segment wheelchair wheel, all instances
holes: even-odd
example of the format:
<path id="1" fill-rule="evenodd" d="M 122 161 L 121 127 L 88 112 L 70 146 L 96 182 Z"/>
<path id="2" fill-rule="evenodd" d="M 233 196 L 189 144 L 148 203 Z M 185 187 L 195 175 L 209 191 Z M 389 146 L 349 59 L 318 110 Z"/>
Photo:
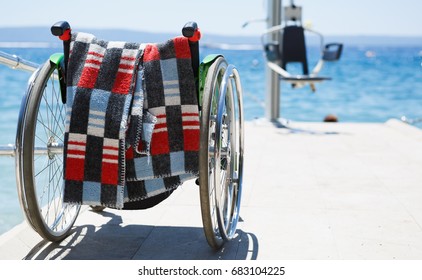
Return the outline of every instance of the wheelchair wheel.
<path id="1" fill-rule="evenodd" d="M 65 128 L 66 110 L 65 106 L 62 102 L 57 67 L 48 60 L 43 66 L 34 73 L 29 83 L 27 93 L 22 102 L 19 118 L 16 141 L 16 160 L 18 193 L 23 211 L 28 222 L 36 232 L 45 239 L 52 241 L 59 241 L 65 238 L 73 225 L 80 210 L 80 206 L 64 204 L 62 199 L 64 188 L 62 171 L 63 167 L 63 142 Z"/>
<path id="2" fill-rule="evenodd" d="M 206 239 L 211 247 L 218 249 L 227 241 L 233 238 L 235 234 L 239 217 L 239 211 L 241 199 L 243 164 L 243 144 L 244 146 L 242 91 L 238 72 L 232 65 L 228 65 L 223 57 L 219 57 L 213 63 L 206 74 L 201 113 L 201 121 L 199 167 L 200 196 L 202 217 Z"/>

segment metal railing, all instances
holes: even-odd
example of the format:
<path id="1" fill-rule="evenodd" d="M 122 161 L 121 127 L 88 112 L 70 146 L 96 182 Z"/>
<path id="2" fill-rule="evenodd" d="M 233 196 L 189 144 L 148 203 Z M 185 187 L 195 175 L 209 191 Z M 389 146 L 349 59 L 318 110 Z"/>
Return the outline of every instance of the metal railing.
<path id="1" fill-rule="evenodd" d="M 26 71 L 33 72 L 38 69 L 39 65 L 36 63 L 29 61 L 23 59 L 15 55 L 11 55 L 7 53 L 0 51 L 0 64 L 6 65 L 7 66 L 13 69 Z M 0 145 L 0 156 L 15 156 L 15 147 L 12 143 L 7 145 Z"/>
<path id="2" fill-rule="evenodd" d="M 34 72 L 39 66 L 38 64 L 30 61 L 25 60 L 15 55 L 11 55 L 4 52 L 0 51 L 0 64 L 2 64 L 8 66 L 13 69 L 29 71 L 30 72 Z"/>

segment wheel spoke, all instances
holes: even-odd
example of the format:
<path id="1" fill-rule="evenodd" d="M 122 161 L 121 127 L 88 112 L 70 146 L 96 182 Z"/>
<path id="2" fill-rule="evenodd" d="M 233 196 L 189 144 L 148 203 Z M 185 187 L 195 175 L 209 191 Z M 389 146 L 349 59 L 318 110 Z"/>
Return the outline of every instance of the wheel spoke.
<path id="1" fill-rule="evenodd" d="M 63 142 L 62 140 L 62 136 L 57 135 L 57 134 L 53 132 L 55 131 L 52 131 L 50 127 L 49 127 L 41 120 L 37 120 L 38 124 L 39 124 L 45 128 L 46 132 L 47 140 L 50 136 L 54 136 L 58 139 Z M 50 132 L 52 133 L 50 134 L 48 134 L 47 131 Z"/>
<path id="2" fill-rule="evenodd" d="M 70 230 L 78 214 L 80 206 L 63 204 L 63 180 L 62 175 L 63 157 L 57 153 L 57 146 L 62 147 L 64 138 L 65 108 L 60 97 L 60 86 L 58 81 L 51 78 L 55 70 L 53 65 L 48 61 L 36 74 L 33 85 L 27 95 L 24 110 L 21 114 L 22 118 L 17 125 L 20 136 L 18 146 L 22 148 L 22 158 L 17 156 L 18 170 L 23 181 L 18 183 L 21 193 L 25 197 L 21 199 L 25 214 L 32 213 L 28 219 L 36 230 L 43 238 L 53 241 L 58 241 L 64 238 Z"/>

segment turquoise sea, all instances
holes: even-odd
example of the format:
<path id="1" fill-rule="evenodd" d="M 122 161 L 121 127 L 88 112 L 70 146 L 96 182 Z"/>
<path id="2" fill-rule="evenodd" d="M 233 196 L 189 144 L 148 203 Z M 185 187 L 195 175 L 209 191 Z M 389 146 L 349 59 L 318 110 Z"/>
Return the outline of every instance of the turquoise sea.
<path id="1" fill-rule="evenodd" d="M 340 61 L 326 64 L 320 74 L 326 76 L 332 77 L 332 80 L 316 85 L 317 89 L 316 93 L 312 93 L 309 87 L 294 90 L 286 83 L 281 83 L 281 117 L 295 121 L 322 121 L 327 114 L 336 114 L 340 122 L 384 122 L 389 119 L 405 116 L 409 119 L 417 119 L 422 117 L 422 46 L 346 46 Z M 200 51 L 202 56 L 211 53 L 223 53 L 229 62 L 237 66 L 241 76 L 244 93 L 244 110 L 246 121 L 264 117 L 265 91 L 265 59 L 261 50 L 226 50 L 205 48 Z M 25 92 L 30 73 L 12 69 L 0 64 L 0 145 L 14 143 L 16 127 L 21 100 Z M 0 157 L 0 235 L 24 220 L 18 201 L 15 181 L 14 158 L 8 157 Z M 39 63 L 46 61 L 51 53 L 61 51 L 60 49 L 40 48 L 0 48 L 4 52 L 17 55 L 24 59 Z M 318 57 L 316 48 L 310 48 L 309 58 L 311 67 L 315 64 Z M 294 72 L 298 68 L 292 67 L 289 71 Z M 422 128 L 422 123 L 413 124 Z"/>

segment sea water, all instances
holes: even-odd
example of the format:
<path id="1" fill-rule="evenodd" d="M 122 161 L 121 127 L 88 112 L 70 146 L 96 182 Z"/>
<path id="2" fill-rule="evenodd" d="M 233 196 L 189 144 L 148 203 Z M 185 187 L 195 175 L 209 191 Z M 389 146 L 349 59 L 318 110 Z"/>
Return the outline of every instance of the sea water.
<path id="1" fill-rule="evenodd" d="M 337 116 L 340 122 L 384 122 L 391 118 L 400 118 L 405 115 L 407 119 L 416 119 L 422 117 L 422 46 L 416 47 L 373 46 L 369 47 L 353 46 L 345 46 L 340 61 L 325 64 L 319 75 L 333 78 L 331 80 L 316 84 L 316 92 L 312 92 L 309 86 L 294 90 L 288 83 L 281 83 L 280 101 L 280 117 L 288 120 L 317 122 L 323 120 L 326 115 L 333 114 Z M 265 114 L 266 81 L 265 74 L 265 58 L 261 49 L 249 50 L 226 50 L 205 48 L 201 50 L 201 56 L 213 53 L 222 53 L 229 63 L 233 64 L 238 68 L 241 78 L 244 95 L 244 112 L 245 120 L 250 121 L 256 118 L 263 118 Z M 28 80 L 31 73 L 12 69 L 0 64 L 0 146 L 15 142 L 16 128 L 20 104 L 26 90 Z M 0 235 L 24 220 L 17 196 L 14 158 L 2 156 L 0 160 Z M 44 63 L 52 52 L 60 52 L 60 49 L 38 48 L 0 48 L 0 51 L 16 55 L 24 59 L 38 63 Z M 311 68 L 315 65 L 319 57 L 318 48 L 310 47 L 309 62 Z M 300 65 L 293 65 L 288 68 L 289 72 L 300 74 Z M 418 122 L 414 125 L 422 128 Z"/>

